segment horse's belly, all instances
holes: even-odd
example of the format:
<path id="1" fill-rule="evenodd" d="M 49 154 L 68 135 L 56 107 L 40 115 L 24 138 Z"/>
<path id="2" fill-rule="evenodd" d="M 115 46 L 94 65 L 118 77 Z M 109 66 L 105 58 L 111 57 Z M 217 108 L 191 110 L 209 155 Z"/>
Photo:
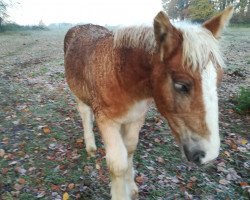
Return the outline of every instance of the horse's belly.
<path id="1" fill-rule="evenodd" d="M 133 104 L 125 115 L 115 120 L 116 121 L 123 124 L 130 123 L 138 120 L 143 116 L 146 114 L 150 101 L 147 98 L 146 100 L 142 100 Z"/>

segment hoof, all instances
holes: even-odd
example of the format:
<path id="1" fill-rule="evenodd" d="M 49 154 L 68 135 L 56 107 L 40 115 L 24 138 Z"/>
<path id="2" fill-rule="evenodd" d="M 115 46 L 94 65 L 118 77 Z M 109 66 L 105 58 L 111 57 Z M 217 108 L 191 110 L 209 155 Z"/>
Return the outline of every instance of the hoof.
<path id="1" fill-rule="evenodd" d="M 137 200 L 139 196 L 138 193 L 138 191 L 134 191 L 133 189 L 131 197 L 132 200 Z"/>
<path id="2" fill-rule="evenodd" d="M 91 145 L 93 146 L 87 146 L 86 148 L 87 154 L 91 157 L 95 157 L 95 154 L 97 149 L 95 145 Z"/>
<path id="3" fill-rule="evenodd" d="M 136 184 L 134 183 L 133 187 L 131 191 L 131 199 L 133 200 L 137 200 L 139 196 L 138 193 L 138 188 Z"/>

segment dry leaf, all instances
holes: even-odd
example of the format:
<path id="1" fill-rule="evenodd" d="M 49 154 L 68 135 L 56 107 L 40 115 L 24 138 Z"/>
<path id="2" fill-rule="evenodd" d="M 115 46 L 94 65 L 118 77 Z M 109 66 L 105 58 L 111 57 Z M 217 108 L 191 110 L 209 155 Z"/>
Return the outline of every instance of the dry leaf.
<path id="1" fill-rule="evenodd" d="M 245 182 L 241 182 L 239 183 L 241 187 L 247 187 L 248 185 L 249 184 Z"/>
<path id="2" fill-rule="evenodd" d="M 51 129 L 50 131 L 49 127 L 46 126 L 42 128 L 43 132 L 46 134 L 50 134 L 51 133 Z"/>
<path id="3" fill-rule="evenodd" d="M 194 176 L 190 178 L 190 181 L 195 182 L 197 181 L 197 178 Z"/>
<path id="4" fill-rule="evenodd" d="M 66 191 L 63 195 L 63 200 L 68 200 L 69 199 L 69 195 Z"/>
<path id="5" fill-rule="evenodd" d="M 0 149 L 0 157 L 3 157 L 5 154 L 5 150 L 4 149 Z"/>
<path id="6" fill-rule="evenodd" d="M 45 191 L 40 191 L 37 196 L 37 198 L 41 198 L 45 196 L 46 192 L 45 194 Z"/>
<path id="7" fill-rule="evenodd" d="M 101 167 L 100 166 L 97 162 L 96 165 L 96 169 L 99 170 L 100 170 Z"/>
<path id="8" fill-rule="evenodd" d="M 14 186 L 14 189 L 18 191 L 22 189 L 24 187 L 21 185 L 16 183 Z"/>
<path id="9" fill-rule="evenodd" d="M 81 138 L 80 138 L 76 140 L 76 148 L 78 148 L 82 149 L 84 146 L 84 140 Z"/>
<path id="10" fill-rule="evenodd" d="M 75 186 L 74 183 L 70 183 L 68 186 L 68 187 L 71 191 Z"/>
<path id="11" fill-rule="evenodd" d="M 135 179 L 137 183 L 143 183 L 144 179 L 144 176 L 142 175 L 140 175 L 135 178 Z"/>
<path id="12" fill-rule="evenodd" d="M 9 163 L 9 166 L 12 166 L 17 164 L 17 161 L 13 161 Z"/>
<path id="13" fill-rule="evenodd" d="M 51 188 L 53 191 L 57 191 L 61 188 L 57 185 L 53 185 L 52 183 Z"/>
<path id="14" fill-rule="evenodd" d="M 156 137 L 154 141 L 157 143 L 160 143 L 161 141 L 161 140 L 157 138 Z"/>
<path id="15" fill-rule="evenodd" d="M 225 179 L 221 179 L 220 181 L 219 179 L 219 183 L 223 185 L 226 185 L 230 183 L 231 182 Z"/>
<path id="16" fill-rule="evenodd" d="M 2 174 L 6 175 L 8 173 L 9 169 L 7 168 L 3 168 L 2 170 Z"/>
<path id="17" fill-rule="evenodd" d="M 27 171 L 26 169 L 20 167 L 16 167 L 15 169 L 15 173 L 16 172 L 22 175 L 25 175 Z"/>
<path id="18" fill-rule="evenodd" d="M 9 138 L 5 137 L 2 139 L 2 143 L 6 145 L 9 143 Z"/>
<path id="19" fill-rule="evenodd" d="M 25 185 L 26 180 L 24 178 L 20 178 L 19 177 L 18 182 L 23 185 L 24 183 Z"/>
<path id="20" fill-rule="evenodd" d="M 146 166 L 146 168 L 152 171 L 156 170 L 154 168 L 150 166 Z"/>
<path id="21" fill-rule="evenodd" d="M 230 157 L 230 153 L 228 151 L 224 151 L 224 155 L 227 155 L 225 156 Z"/>
<path id="22" fill-rule="evenodd" d="M 243 145 L 245 145 L 249 142 L 245 139 L 242 139 L 241 144 Z"/>
<path id="23" fill-rule="evenodd" d="M 158 156 L 160 157 L 157 157 L 156 161 L 157 159 L 157 162 L 161 163 L 165 163 L 165 161 L 162 157 Z"/>

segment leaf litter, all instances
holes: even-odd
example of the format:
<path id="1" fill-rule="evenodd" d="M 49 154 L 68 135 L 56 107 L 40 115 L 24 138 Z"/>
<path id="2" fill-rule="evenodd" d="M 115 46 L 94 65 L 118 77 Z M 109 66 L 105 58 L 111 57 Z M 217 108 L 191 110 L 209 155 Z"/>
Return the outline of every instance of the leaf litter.
<path id="1" fill-rule="evenodd" d="M 27 35 L 15 35 L 6 47 L 9 52 L 14 51 L 18 45 L 23 47 L 13 55 L 6 55 L 0 62 L 0 81 L 1 87 L 0 96 L 1 100 L 0 127 L 0 199 L 6 199 L 10 196 L 17 199 L 90 199 L 110 199 L 109 175 L 105 160 L 105 149 L 95 126 L 94 131 L 96 135 L 98 148 L 95 159 L 88 157 L 85 150 L 81 121 L 75 108 L 75 103 L 64 80 L 63 57 L 62 47 L 64 32 L 48 31 L 50 32 L 34 32 Z M 240 68 L 244 68 L 240 74 L 225 70 L 223 82 L 219 90 L 220 98 L 220 130 L 222 138 L 221 155 L 212 163 L 202 167 L 183 161 L 179 150 L 172 137 L 164 119 L 158 114 L 154 106 L 149 110 L 145 124 L 142 128 L 137 152 L 135 156 L 135 180 L 139 188 L 140 199 L 248 199 L 250 194 L 249 179 L 250 160 L 249 156 L 250 144 L 249 140 L 250 120 L 249 116 L 241 116 L 234 111 L 234 105 L 231 100 L 237 92 L 240 85 L 249 85 L 249 64 L 242 62 L 248 59 L 246 43 L 241 41 L 249 40 L 250 31 L 241 33 L 235 32 L 231 34 L 225 34 L 226 42 L 230 44 L 224 48 L 228 66 L 233 66 L 236 71 Z M 0 42 L 6 43 L 9 36 L 1 36 Z M 26 45 L 22 45 L 24 40 Z"/>

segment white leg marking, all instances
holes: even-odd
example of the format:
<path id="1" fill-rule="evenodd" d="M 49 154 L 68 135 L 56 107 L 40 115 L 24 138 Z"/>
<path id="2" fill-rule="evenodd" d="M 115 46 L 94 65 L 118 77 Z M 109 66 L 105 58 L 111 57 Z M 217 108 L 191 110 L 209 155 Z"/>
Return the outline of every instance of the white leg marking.
<path id="1" fill-rule="evenodd" d="M 219 155 L 220 141 L 219 133 L 218 114 L 218 106 L 217 85 L 217 74 L 216 70 L 211 61 L 210 61 L 208 65 L 204 70 L 202 73 L 202 81 L 203 99 L 205 107 L 205 118 L 208 129 L 210 133 L 209 138 L 209 140 L 204 140 L 204 144 L 203 145 L 205 149 L 206 155 L 202 160 L 202 163 L 204 163 L 214 159 Z"/>
<path id="2" fill-rule="evenodd" d="M 126 179 L 127 185 L 129 189 L 130 193 L 130 195 L 133 200 L 138 198 L 138 188 L 134 180 L 133 158 L 133 154 L 137 147 L 139 136 L 139 132 L 143 124 L 145 119 L 145 115 L 143 115 L 140 119 L 135 122 L 134 122 L 127 124 L 124 125 L 123 138 L 124 142 L 128 152 L 128 170 L 126 174 Z"/>
<path id="3" fill-rule="evenodd" d="M 121 133 L 121 125 L 117 123 L 113 122 L 104 123 L 98 123 L 99 128 L 102 134 L 102 137 L 105 145 L 106 151 L 106 158 L 107 164 L 111 174 L 111 190 L 112 200 L 130 200 L 129 193 L 126 183 L 125 178 L 128 168 L 128 157 L 127 150 L 124 144 Z"/>
<path id="4" fill-rule="evenodd" d="M 78 105 L 78 109 L 80 116 L 81 116 L 84 130 L 84 138 L 86 146 L 86 150 L 87 152 L 90 156 L 94 156 L 95 155 L 95 151 L 97 150 L 96 146 L 95 141 L 93 130 L 93 114 L 91 108 L 79 100 L 77 100 Z"/>

